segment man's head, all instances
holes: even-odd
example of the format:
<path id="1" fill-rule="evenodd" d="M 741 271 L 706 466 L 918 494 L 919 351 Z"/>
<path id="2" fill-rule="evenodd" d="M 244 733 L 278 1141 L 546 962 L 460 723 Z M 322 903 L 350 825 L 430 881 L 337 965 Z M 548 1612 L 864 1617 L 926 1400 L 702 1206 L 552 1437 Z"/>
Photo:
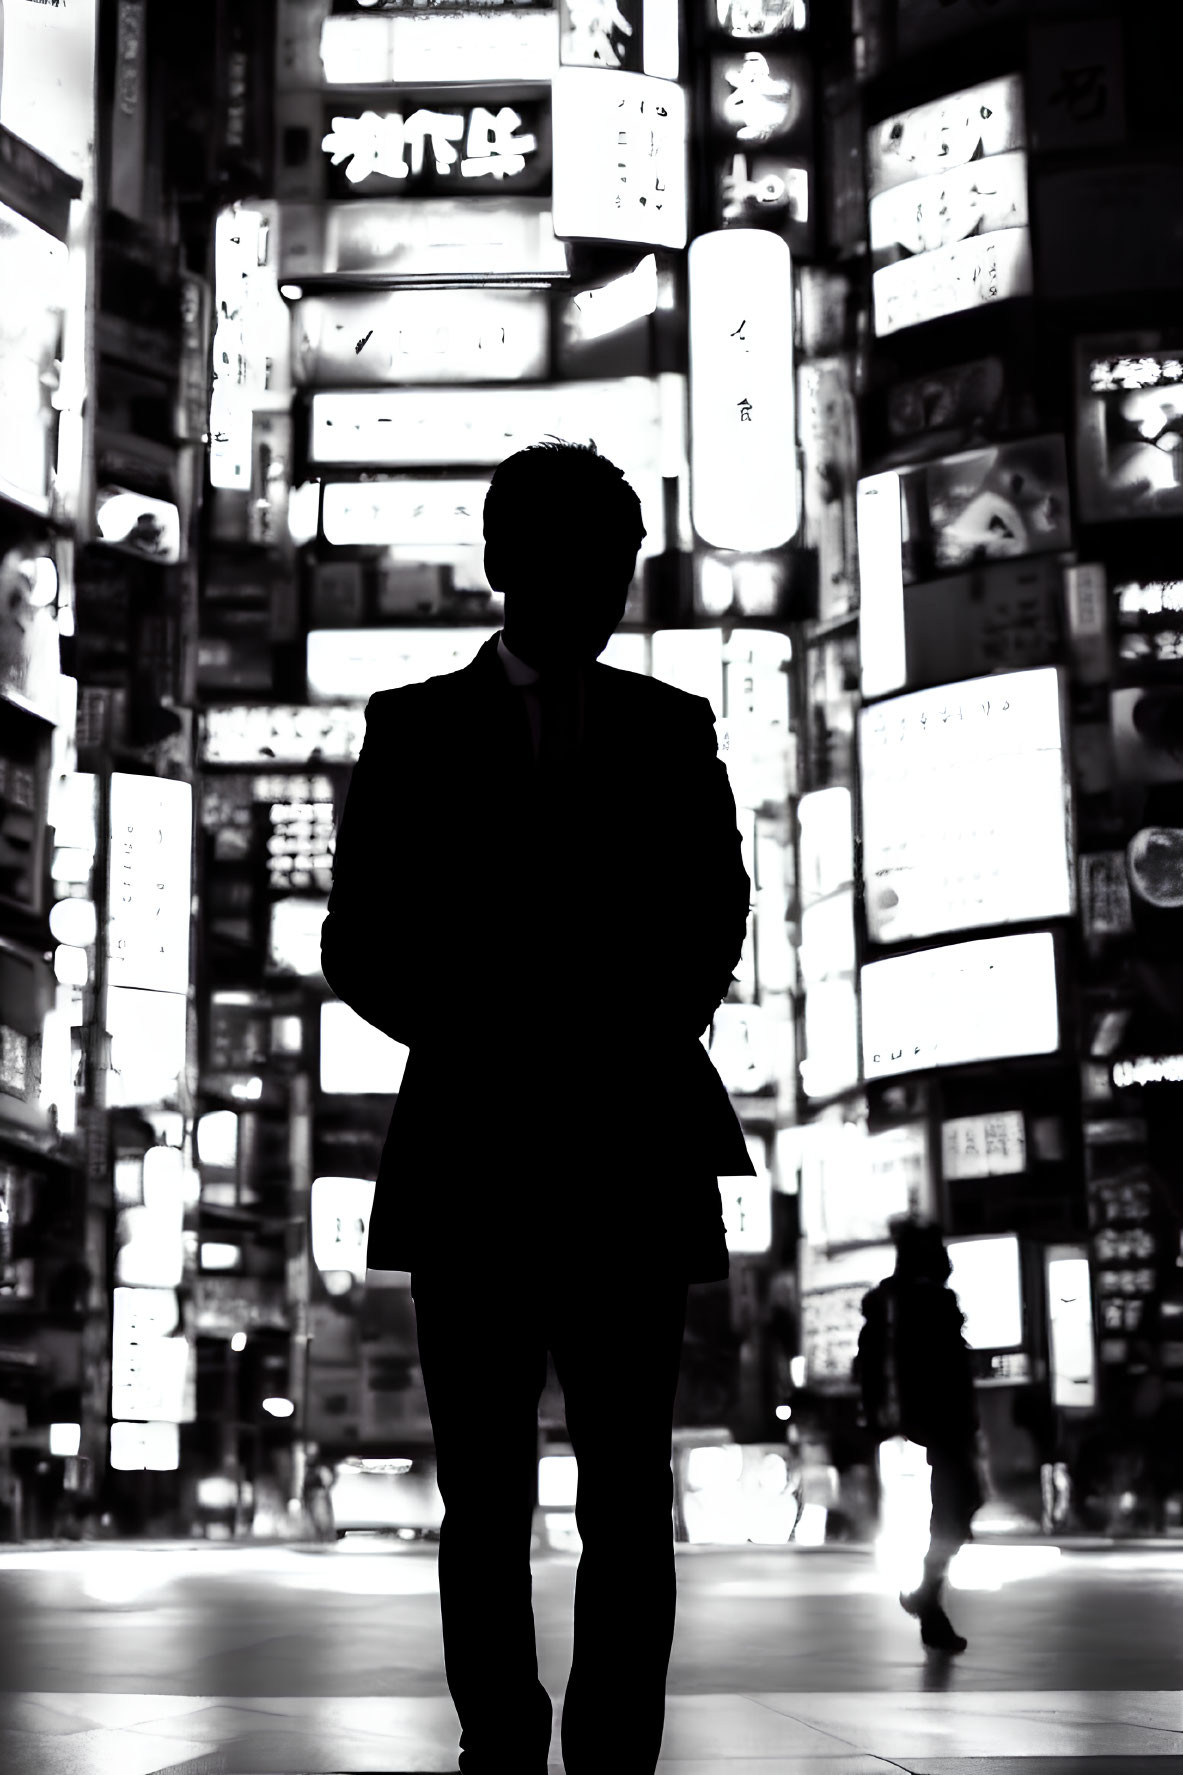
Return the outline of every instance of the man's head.
<path id="1" fill-rule="evenodd" d="M 554 441 L 528 447 L 509 457 L 495 470 L 484 505 L 485 572 L 491 586 L 505 596 L 505 645 L 539 670 L 596 659 L 621 619 L 644 531 L 638 497 L 617 467 L 591 446 Z"/>
<path id="2" fill-rule="evenodd" d="M 896 1274 L 907 1279 L 924 1279 L 943 1284 L 951 1275 L 951 1266 L 940 1226 L 909 1217 L 894 1221 L 889 1228 L 896 1248 Z"/>

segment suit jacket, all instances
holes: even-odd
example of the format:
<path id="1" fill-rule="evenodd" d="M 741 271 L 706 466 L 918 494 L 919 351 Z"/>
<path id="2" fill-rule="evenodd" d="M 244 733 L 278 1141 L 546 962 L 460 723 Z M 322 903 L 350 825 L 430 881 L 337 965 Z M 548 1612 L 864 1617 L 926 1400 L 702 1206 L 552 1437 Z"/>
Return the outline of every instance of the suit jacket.
<path id="1" fill-rule="evenodd" d="M 413 1269 L 429 1262 L 487 1258 L 522 1248 L 576 1252 L 599 1264 L 644 1252 L 685 1267 L 692 1281 L 728 1274 L 717 1178 L 754 1170 L 726 1091 L 698 1038 L 727 989 L 744 941 L 750 894 L 729 783 L 717 751 L 710 704 L 658 681 L 596 663 L 585 669 L 584 726 L 577 762 L 557 813 L 542 798 L 522 693 L 507 681 L 492 636 L 466 668 L 370 698 L 366 734 L 338 827 L 333 886 L 322 931 L 322 970 L 334 993 L 410 1051 L 382 1155 L 369 1237 L 370 1267 Z"/>

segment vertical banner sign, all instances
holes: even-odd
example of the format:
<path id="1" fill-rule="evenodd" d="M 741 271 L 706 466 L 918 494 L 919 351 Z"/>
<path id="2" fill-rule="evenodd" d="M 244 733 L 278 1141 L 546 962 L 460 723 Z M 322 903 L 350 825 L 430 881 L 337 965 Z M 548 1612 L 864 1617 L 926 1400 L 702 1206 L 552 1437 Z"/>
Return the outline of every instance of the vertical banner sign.
<path id="1" fill-rule="evenodd" d="M 857 528 L 860 589 L 860 647 L 862 695 L 870 698 L 901 687 L 906 679 L 906 654 L 902 560 L 902 522 L 900 477 L 897 471 L 888 471 L 862 479 L 857 488 Z"/>
<path id="2" fill-rule="evenodd" d="M 789 247 L 779 237 L 757 230 L 719 231 L 699 235 L 691 244 L 688 254 L 691 394 L 691 503 L 693 524 L 701 539 L 715 547 L 751 552 L 781 547 L 795 535 L 800 521 L 795 432 L 795 389 L 792 356 L 792 261 Z"/>
<path id="3" fill-rule="evenodd" d="M 641 0 L 559 0 L 559 55 L 562 66 L 569 66 L 640 72 L 643 67 L 643 29 Z"/>
<path id="4" fill-rule="evenodd" d="M 185 993 L 189 984 L 189 962 L 192 789 L 185 781 L 115 772 L 111 778 L 108 940 L 108 981 L 111 986 L 146 988 L 155 991 Z"/>
<path id="5" fill-rule="evenodd" d="M 679 250 L 687 244 L 687 116 L 685 91 L 673 82 L 635 73 L 560 66 L 552 83 L 553 127 L 553 210 L 555 234 L 561 239 L 583 238 L 642 243 Z"/>

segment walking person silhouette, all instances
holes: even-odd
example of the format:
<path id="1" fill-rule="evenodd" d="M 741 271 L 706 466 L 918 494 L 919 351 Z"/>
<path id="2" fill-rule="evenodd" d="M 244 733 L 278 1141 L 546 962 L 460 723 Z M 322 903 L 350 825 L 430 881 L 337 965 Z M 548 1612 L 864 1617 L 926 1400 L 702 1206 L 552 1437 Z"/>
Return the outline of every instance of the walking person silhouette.
<path id="1" fill-rule="evenodd" d="M 638 498 L 617 467 L 590 447 L 554 441 L 516 452 L 495 470 L 484 507 L 485 575 L 504 598 L 504 625 L 463 669 L 374 696 L 337 836 L 333 887 L 322 935 L 322 971 L 336 994 L 410 1051 L 378 1174 L 367 1256 L 371 1267 L 409 1269 L 442 1498 L 439 1575 L 446 1675 L 460 1721 L 462 1775 L 546 1775 L 553 1707 L 538 1674 L 530 1570 L 540 1397 L 551 1352 L 578 1467 L 576 1520 L 582 1544 L 561 1736 L 566 1775 L 651 1775 L 659 1755 L 676 1607 L 670 1436 L 689 1284 L 728 1275 L 718 1177 L 753 1173 L 738 1121 L 700 1039 L 727 990 L 744 941 L 750 894 L 732 797 L 706 700 L 597 660 L 622 617 L 644 530 Z"/>

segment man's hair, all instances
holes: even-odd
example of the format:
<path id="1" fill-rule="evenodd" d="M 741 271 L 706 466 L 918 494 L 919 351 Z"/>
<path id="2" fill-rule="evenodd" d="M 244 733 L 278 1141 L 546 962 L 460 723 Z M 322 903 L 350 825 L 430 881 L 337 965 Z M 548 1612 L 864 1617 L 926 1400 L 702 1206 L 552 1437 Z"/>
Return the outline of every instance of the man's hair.
<path id="1" fill-rule="evenodd" d="M 598 452 L 593 441 L 584 445 L 554 438 L 522 449 L 504 460 L 494 472 L 483 507 L 484 539 L 508 558 L 528 559 L 539 549 L 547 551 L 557 544 L 578 548 L 584 541 L 623 552 L 637 550 L 645 533 L 639 498 L 619 467 Z"/>
<path id="2" fill-rule="evenodd" d="M 943 1279 L 948 1274 L 949 1261 L 942 1230 L 938 1225 L 912 1216 L 902 1216 L 889 1222 L 889 1228 L 896 1250 L 896 1271 L 901 1275 Z"/>

